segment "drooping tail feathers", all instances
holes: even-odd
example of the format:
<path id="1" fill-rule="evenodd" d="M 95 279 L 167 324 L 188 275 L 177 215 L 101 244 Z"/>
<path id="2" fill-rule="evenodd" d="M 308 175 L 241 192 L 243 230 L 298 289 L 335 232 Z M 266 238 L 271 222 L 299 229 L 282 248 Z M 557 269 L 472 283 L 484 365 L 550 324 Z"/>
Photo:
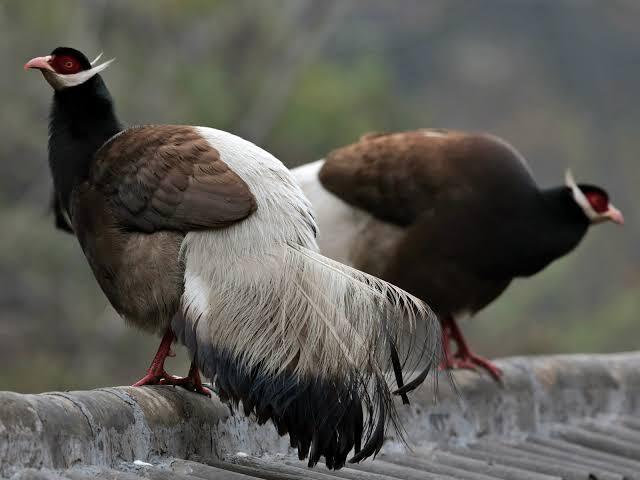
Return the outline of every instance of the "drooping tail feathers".
<path id="1" fill-rule="evenodd" d="M 204 374 L 215 381 L 221 397 L 237 405 L 241 401 L 246 415 L 254 413 L 261 424 L 272 419 L 280 435 L 289 434 L 292 447 L 297 448 L 300 459 L 309 458 L 309 466 L 314 466 L 324 455 L 327 467 L 337 469 L 343 466 L 350 451 L 355 450 L 350 462 L 356 462 L 378 453 L 382 445 L 385 427 L 390 424 L 402 435 L 392 394 L 398 388 L 403 397 L 425 379 L 430 368 L 437 366 L 441 347 L 439 324 L 425 303 L 390 284 L 297 245 L 287 245 L 260 257 L 244 258 L 208 270 L 192 264 L 186 251 L 185 292 L 183 298 L 183 321 L 173 329 L 193 355 Z M 402 385 L 402 370 L 419 372 L 417 377 Z"/>

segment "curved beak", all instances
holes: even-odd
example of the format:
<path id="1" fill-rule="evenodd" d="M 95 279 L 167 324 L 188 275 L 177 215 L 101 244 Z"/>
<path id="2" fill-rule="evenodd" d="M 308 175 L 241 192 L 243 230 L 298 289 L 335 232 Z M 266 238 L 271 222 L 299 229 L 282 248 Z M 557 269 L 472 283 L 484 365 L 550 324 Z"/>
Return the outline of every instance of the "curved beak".
<path id="1" fill-rule="evenodd" d="M 624 224 L 624 218 L 622 212 L 612 205 L 610 204 L 608 209 L 605 213 L 604 216 L 608 219 L 612 221 L 617 224 L 622 225 Z"/>
<path id="2" fill-rule="evenodd" d="M 47 70 L 54 71 L 53 67 L 49 63 L 52 57 L 50 54 L 49 56 L 39 57 L 34 58 L 28 61 L 24 66 L 24 70 L 32 69 Z"/>

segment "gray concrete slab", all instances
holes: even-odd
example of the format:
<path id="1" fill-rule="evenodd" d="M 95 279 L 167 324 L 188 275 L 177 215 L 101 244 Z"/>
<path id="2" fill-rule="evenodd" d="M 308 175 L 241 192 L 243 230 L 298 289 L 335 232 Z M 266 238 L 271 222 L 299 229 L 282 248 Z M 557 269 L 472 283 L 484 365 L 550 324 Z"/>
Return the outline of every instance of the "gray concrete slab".
<path id="1" fill-rule="evenodd" d="M 568 426 L 566 427 L 558 428 L 554 430 L 554 436 L 558 436 L 570 442 L 589 447 L 599 451 L 603 451 L 624 457 L 636 461 L 640 460 L 640 445 L 634 442 L 631 442 L 605 434 L 596 433 L 582 428 Z"/>
<path id="2" fill-rule="evenodd" d="M 596 468 L 605 471 L 617 474 L 628 480 L 640 480 L 640 471 L 627 468 L 618 464 L 618 462 L 601 460 L 593 457 L 593 455 L 580 454 L 573 452 L 569 452 L 548 447 L 529 442 L 519 443 L 517 448 L 522 450 L 541 455 L 551 458 L 565 460 L 569 460 L 577 464 Z"/>
<path id="3" fill-rule="evenodd" d="M 423 458 L 418 458 L 414 456 L 402 455 L 383 455 L 380 459 L 386 461 L 402 466 L 406 466 L 417 470 L 421 470 L 429 473 L 447 476 L 462 480 L 500 480 L 500 477 L 479 472 L 475 470 L 462 467 L 454 467 L 447 465 L 440 464 L 435 460 L 430 461 Z"/>
<path id="4" fill-rule="evenodd" d="M 603 461 L 608 464 L 616 466 L 620 466 L 631 469 L 633 471 L 640 472 L 640 463 L 623 457 L 580 445 L 574 444 L 559 438 L 547 438 L 541 435 L 532 435 L 527 437 L 526 441 L 532 443 L 551 447 L 563 452 L 567 452 L 570 456 L 574 454 L 580 456 L 585 456 Z"/>
<path id="5" fill-rule="evenodd" d="M 467 455 L 458 454 L 450 452 L 434 451 L 433 456 L 439 464 L 448 465 L 456 467 L 466 468 L 472 471 L 494 475 L 505 480 L 562 480 L 557 476 L 553 476 L 513 467 L 496 464 L 488 461 L 469 458 Z"/>
<path id="6" fill-rule="evenodd" d="M 256 477 L 252 475 L 241 472 L 238 472 L 228 468 L 222 468 L 201 463 L 185 460 L 176 460 L 170 463 L 171 470 L 179 474 L 193 476 L 201 479 L 230 480 L 251 480 L 257 478 L 265 478 L 263 477 Z"/>
<path id="7" fill-rule="evenodd" d="M 286 438 L 278 437 L 271 425 L 260 426 L 240 413 L 231 416 L 226 404 L 172 387 L 107 388 L 86 392 L 54 392 L 32 396 L 0 391 L 0 476 L 33 475 L 92 477 L 86 468 L 101 468 L 103 478 L 144 478 L 156 480 L 191 480 L 195 478 L 245 479 L 250 478 L 327 480 L 331 478 L 386 480 L 393 478 L 461 478 L 465 480 L 555 480 L 561 477 L 578 480 L 594 474 L 601 480 L 637 479 L 630 472 L 640 472 L 640 352 L 608 355 L 567 355 L 504 359 L 497 362 L 505 374 L 500 386 L 484 375 L 463 370 L 453 374 L 459 389 L 455 392 L 441 375 L 438 403 L 434 402 L 432 384 L 415 391 L 410 407 L 398 403 L 398 411 L 414 456 L 390 429 L 380 459 L 331 473 L 321 465 L 310 471 L 290 453 Z M 152 467 L 140 467 L 135 461 L 152 463 Z M 496 439 L 491 444 L 482 439 Z"/>

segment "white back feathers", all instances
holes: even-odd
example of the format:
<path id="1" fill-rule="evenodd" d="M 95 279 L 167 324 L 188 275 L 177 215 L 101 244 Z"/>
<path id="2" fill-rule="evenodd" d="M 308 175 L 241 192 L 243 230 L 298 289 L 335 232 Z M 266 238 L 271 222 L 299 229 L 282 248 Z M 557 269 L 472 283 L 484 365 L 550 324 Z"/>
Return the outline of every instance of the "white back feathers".
<path id="1" fill-rule="evenodd" d="M 330 469 L 342 467 L 350 450 L 355 449 L 354 462 L 379 452 L 384 436 L 384 427 L 389 423 L 398 426 L 390 385 L 395 369 L 396 387 L 402 387 L 401 367 L 422 369 L 423 373 L 417 381 L 407 385 L 403 392 L 415 388 L 438 361 L 440 338 L 438 322 L 423 302 L 388 283 L 317 254 L 315 238 L 316 227 L 309 203 L 289 172 L 276 158 L 249 142 L 226 132 L 199 127 L 199 133 L 220 153 L 220 157 L 247 183 L 256 199 L 258 210 L 247 219 L 224 229 L 187 233 L 182 245 L 185 271 L 182 317 L 174 320 L 173 330 L 194 355 L 197 363 L 207 376 L 215 379 L 221 395 L 236 403 L 241 400 L 246 413 L 255 413 L 261 423 L 271 418 L 281 434 L 289 433 L 292 447 L 297 447 L 302 459 L 310 453 L 309 465 L 314 465 L 323 454 Z M 420 345 L 412 344 L 420 337 Z"/>

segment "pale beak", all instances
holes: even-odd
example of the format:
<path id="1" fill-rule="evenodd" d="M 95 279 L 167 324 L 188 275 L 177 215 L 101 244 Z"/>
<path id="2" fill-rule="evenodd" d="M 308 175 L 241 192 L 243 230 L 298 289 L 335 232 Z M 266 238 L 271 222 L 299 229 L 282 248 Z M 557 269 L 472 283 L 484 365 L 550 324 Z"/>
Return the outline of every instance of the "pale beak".
<path id="1" fill-rule="evenodd" d="M 604 217 L 612 221 L 617 224 L 622 225 L 624 224 L 624 219 L 623 215 L 620 210 L 619 210 L 612 205 L 610 203 L 608 210 L 604 213 Z"/>
<path id="2" fill-rule="evenodd" d="M 49 56 L 39 57 L 34 58 L 28 61 L 24 66 L 25 70 L 31 69 L 35 69 L 46 70 L 54 71 L 53 67 L 49 63 L 52 57 L 50 54 Z"/>

